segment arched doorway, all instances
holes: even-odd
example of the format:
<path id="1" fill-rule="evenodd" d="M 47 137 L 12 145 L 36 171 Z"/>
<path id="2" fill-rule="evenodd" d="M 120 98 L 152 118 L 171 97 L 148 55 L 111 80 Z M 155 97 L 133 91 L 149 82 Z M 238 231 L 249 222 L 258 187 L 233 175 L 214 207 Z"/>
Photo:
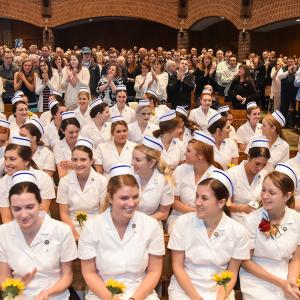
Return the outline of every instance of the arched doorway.
<path id="1" fill-rule="evenodd" d="M 229 21 L 221 17 L 215 16 L 217 17 L 212 17 L 204 18 L 198 21 L 191 26 L 190 31 L 190 47 L 195 47 L 200 50 L 204 47 L 207 48 L 211 48 L 215 50 L 220 49 L 224 50 L 231 49 L 235 53 L 237 53 L 238 43 L 238 31 L 236 27 Z"/>

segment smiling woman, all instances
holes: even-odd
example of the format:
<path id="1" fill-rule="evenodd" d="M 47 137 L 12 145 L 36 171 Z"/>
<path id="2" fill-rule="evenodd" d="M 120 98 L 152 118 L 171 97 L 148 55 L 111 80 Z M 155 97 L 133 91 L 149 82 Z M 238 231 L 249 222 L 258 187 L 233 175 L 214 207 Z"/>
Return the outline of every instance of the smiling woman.
<path id="1" fill-rule="evenodd" d="M 12 181 L 12 186 L 9 192 L 9 199 L 14 220 L 1 226 L 0 231 L 1 235 L 0 246 L 0 283 L 4 282 L 7 277 L 22 278 L 25 282 L 24 298 L 29 299 L 49 299 L 48 298 L 63 300 L 69 299 L 69 295 L 68 288 L 72 281 L 73 274 L 72 267 L 72 261 L 77 258 L 77 251 L 75 242 L 69 227 L 61 222 L 52 219 L 46 214 L 40 212 L 40 206 L 42 199 L 37 183 L 35 175 L 28 171 L 22 171 L 14 174 Z"/>
<path id="2" fill-rule="evenodd" d="M 131 173 L 131 165 L 118 165 L 111 168 L 110 178 L 107 188 L 106 209 L 103 213 L 88 221 L 87 221 L 79 240 L 79 256 L 81 263 L 83 276 L 90 290 L 86 298 L 87 300 L 106 299 L 113 299 L 118 300 L 122 298 L 112 295 L 110 291 L 106 288 L 105 283 L 109 278 L 116 278 L 126 286 L 124 299 L 136 299 L 157 300 L 159 299 L 154 289 L 158 282 L 161 274 L 162 266 L 162 257 L 165 253 L 164 246 L 163 233 L 156 220 L 153 218 L 137 211 L 139 200 L 139 187 L 135 178 Z"/>

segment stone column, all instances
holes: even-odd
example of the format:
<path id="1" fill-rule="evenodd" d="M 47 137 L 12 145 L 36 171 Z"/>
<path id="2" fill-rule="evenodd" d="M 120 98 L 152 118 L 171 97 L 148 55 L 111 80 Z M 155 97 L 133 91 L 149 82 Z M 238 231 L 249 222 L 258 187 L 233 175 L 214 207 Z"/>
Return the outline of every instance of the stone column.
<path id="1" fill-rule="evenodd" d="M 0 29 L 1 27 L 0 34 L 0 44 L 8 46 L 9 48 L 14 47 L 14 43 L 13 39 L 12 32 L 11 20 L 7 19 L 4 19 L 0 20 Z"/>
<path id="2" fill-rule="evenodd" d="M 238 43 L 238 59 L 239 61 L 243 61 L 250 52 L 251 45 L 251 41 L 250 32 L 248 31 L 241 31 L 239 32 Z"/>
<path id="3" fill-rule="evenodd" d="M 177 48 L 180 49 L 184 48 L 187 49 L 189 48 L 189 31 L 185 30 L 180 30 L 182 31 L 178 31 L 177 38 Z"/>
<path id="4" fill-rule="evenodd" d="M 50 28 L 48 28 L 43 30 L 43 45 L 47 45 L 52 47 L 52 51 L 54 48 L 54 33 L 52 29 Z"/>

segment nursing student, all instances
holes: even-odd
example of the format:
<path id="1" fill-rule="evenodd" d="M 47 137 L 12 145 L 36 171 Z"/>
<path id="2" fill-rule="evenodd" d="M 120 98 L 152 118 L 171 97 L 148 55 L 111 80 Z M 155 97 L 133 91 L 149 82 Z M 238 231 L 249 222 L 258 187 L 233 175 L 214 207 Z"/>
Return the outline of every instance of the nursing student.
<path id="1" fill-rule="evenodd" d="M 254 135 L 262 135 L 261 130 L 262 124 L 258 122 L 260 122 L 260 109 L 257 105 L 256 102 L 252 101 L 252 102 L 247 103 L 246 109 L 246 113 L 247 121 L 237 129 L 237 141 L 239 149 L 242 153 L 244 151 Z"/>
<path id="2" fill-rule="evenodd" d="M 139 211 L 140 211 L 160 221 L 166 220 L 169 214 L 171 205 L 174 201 L 174 183 L 171 171 L 163 160 L 161 152 L 163 151 L 163 146 L 159 140 L 153 137 L 145 136 L 141 144 L 134 147 L 132 158 L 132 164 L 136 178 L 140 187 L 140 196 Z"/>
<path id="3" fill-rule="evenodd" d="M 33 155 L 32 159 L 41 171 L 42 170 L 52 177 L 56 169 L 54 157 L 53 153 L 46 147 L 44 145 L 42 138 L 44 134 L 44 127 L 38 119 L 31 119 L 30 121 L 22 126 L 20 130 L 20 135 L 29 138 L 31 141 L 31 147 Z"/>
<path id="4" fill-rule="evenodd" d="M 272 300 L 300 299 L 300 292 L 295 280 L 299 277 L 300 255 L 300 214 L 293 209 L 295 204 L 294 192 L 297 185 L 297 177 L 294 171 L 290 165 L 286 163 L 278 163 L 273 172 L 269 173 L 264 179 L 261 194 L 261 198 L 263 207 L 250 214 L 245 217 L 244 224 L 249 234 L 250 239 L 251 259 L 243 262 L 240 272 L 240 279 L 242 295 L 245 300 L 262 298 Z"/>
<path id="5" fill-rule="evenodd" d="M 81 136 L 92 140 L 95 148 L 101 143 L 108 142 L 111 138 L 111 127 L 109 107 L 107 103 L 103 101 L 99 98 L 93 100 L 89 105 L 89 110 L 91 121 L 84 125 L 83 126 L 80 133 Z"/>
<path id="6" fill-rule="evenodd" d="M 232 272 L 232 278 L 227 285 L 228 298 L 231 300 L 235 299 L 233 288 L 237 279 L 239 268 L 243 260 L 249 259 L 250 255 L 249 242 L 245 228 L 233 219 L 226 215 L 225 211 L 227 211 L 226 203 L 233 193 L 233 186 L 230 178 L 228 174 L 220 170 L 214 170 L 209 177 L 198 184 L 195 196 L 195 211 L 183 215 L 178 218 L 172 229 L 168 245 L 172 252 L 172 266 L 174 274 L 171 279 L 169 290 L 169 300 L 187 300 L 191 299 L 220 300 L 226 299 L 225 290 L 223 286 L 218 286 L 213 279 L 213 274 L 218 274 L 226 270 Z"/>
<path id="7" fill-rule="evenodd" d="M 112 124 L 111 127 L 111 133 L 112 139 L 104 143 L 100 143 L 96 149 L 95 156 L 95 164 L 97 172 L 104 175 L 109 178 L 110 169 L 112 165 L 119 164 L 131 164 L 132 158 L 132 153 L 134 148 L 136 144 L 128 140 L 128 126 L 125 121 L 123 116 L 119 115 L 120 116 L 113 116 L 111 119 Z"/>
<path id="8" fill-rule="evenodd" d="M 270 157 L 270 153 L 268 141 L 264 136 L 257 136 L 251 143 L 248 154 L 247 160 L 242 161 L 239 165 L 231 167 L 228 172 L 231 176 L 234 187 L 234 191 L 230 208 L 232 218 L 233 218 L 242 224 L 245 216 L 261 206 L 261 191 L 263 180 L 267 173 L 266 166 Z"/>
<path id="9" fill-rule="evenodd" d="M 138 106 L 136 109 L 135 113 L 135 117 L 136 121 L 133 122 L 128 125 L 128 138 L 129 140 L 138 144 L 142 142 L 144 136 L 153 136 L 153 131 L 157 130 L 159 127 L 155 124 L 150 121 L 151 115 L 151 111 L 150 104 L 149 100 L 139 100 Z"/>
<path id="10" fill-rule="evenodd" d="M 239 156 L 238 148 L 234 140 L 229 138 L 230 128 L 230 123 L 226 117 L 222 117 L 220 113 L 217 113 L 211 117 L 208 122 L 208 131 L 214 139 L 216 143 L 214 147 L 214 157 L 215 161 L 219 163 L 222 167 L 226 171 L 231 164 L 237 165 Z"/>
<path id="11" fill-rule="evenodd" d="M 41 204 L 42 198 L 35 174 L 29 171 L 21 171 L 15 173 L 12 177 L 12 182 L 9 191 L 9 202 L 14 220 L 0 226 L 1 241 L 0 242 L 0 283 L 3 283 L 8 277 L 21 278 L 25 283 L 25 289 L 23 295 L 24 299 L 33 300 L 43 300 L 47 299 L 56 300 L 65 300 L 69 299 L 69 293 L 68 288 L 71 284 L 73 278 L 72 263 L 77 257 L 77 253 L 76 244 L 71 232 L 70 227 L 56 220 L 50 218 L 45 212 L 41 212 Z"/>
<path id="12" fill-rule="evenodd" d="M 142 299 L 151 300 L 159 300 L 159 298 L 154 290 L 160 278 L 162 269 L 163 256 L 165 252 L 163 232 L 158 223 L 155 219 L 145 214 L 138 211 L 139 199 L 139 185 L 132 173 L 132 169 L 130 165 L 119 165 L 111 167 L 110 177 L 107 188 L 106 208 L 103 213 L 91 219 L 86 222 L 80 237 L 78 247 L 78 255 L 81 260 L 82 273 L 89 290 L 86 300 L 109 299 L 117 300 L 122 298 L 118 296 L 113 296 L 109 290 L 105 287 L 105 281 L 110 278 L 117 280 L 125 284 L 126 287 L 125 292 L 122 296 L 123 300 L 138 300 Z"/>
<path id="13" fill-rule="evenodd" d="M 54 185 L 52 180 L 50 176 L 44 172 L 38 169 L 36 165 L 32 160 L 31 142 L 29 138 L 18 136 L 14 136 L 11 141 L 7 146 L 4 153 L 4 166 L 6 170 L 6 175 L 0 179 L 0 188 L 1 192 L 0 199 L 0 210 L 2 221 L 4 224 L 12 219 L 9 200 L 8 195 L 12 182 L 12 176 L 18 171 L 31 171 L 35 176 L 37 180 L 37 184 L 40 190 L 42 198 L 40 208 L 44 211 L 48 212 L 50 205 L 50 201 L 55 198 L 55 194 Z"/>
<path id="14" fill-rule="evenodd" d="M 76 218 L 76 214 L 81 211 L 85 212 L 87 216 L 87 220 L 100 213 L 100 207 L 103 203 L 106 192 L 107 181 L 105 177 L 94 170 L 92 166 L 94 161 L 93 154 L 93 144 L 91 140 L 84 138 L 79 138 L 72 152 L 72 156 L 73 170 L 61 179 L 58 186 L 56 203 L 59 203 L 60 219 L 71 227 L 75 240 L 78 240 L 82 229 L 82 225 Z"/>
<path id="15" fill-rule="evenodd" d="M 73 169 L 73 165 L 71 159 L 72 151 L 76 144 L 78 139 L 80 128 L 80 124 L 78 120 L 77 120 L 73 111 L 68 111 L 61 114 L 62 119 L 61 124 L 59 131 L 60 141 L 56 143 L 55 147 L 54 147 L 53 151 L 58 172 L 60 179 L 67 174 Z"/>
<path id="16" fill-rule="evenodd" d="M 189 141 L 186 151 L 186 163 L 182 164 L 176 168 L 173 174 L 175 181 L 175 194 L 174 203 L 172 206 L 173 209 L 168 219 L 168 232 L 170 233 L 173 225 L 180 215 L 187 213 L 196 211 L 195 204 L 195 194 L 199 183 L 203 180 L 210 176 L 213 170 L 215 170 L 214 151 L 215 141 L 208 133 L 201 131 L 195 131 L 192 140 Z"/>
<path id="17" fill-rule="evenodd" d="M 177 166 L 185 161 L 185 147 L 183 142 L 179 138 L 183 132 L 183 128 L 184 124 L 181 118 L 176 116 L 176 110 L 170 110 L 162 115 L 159 119 L 159 129 L 153 132 L 153 136 L 158 139 L 162 144 L 164 148 L 162 152 L 162 156 L 164 160 L 169 167 L 174 170 Z"/>

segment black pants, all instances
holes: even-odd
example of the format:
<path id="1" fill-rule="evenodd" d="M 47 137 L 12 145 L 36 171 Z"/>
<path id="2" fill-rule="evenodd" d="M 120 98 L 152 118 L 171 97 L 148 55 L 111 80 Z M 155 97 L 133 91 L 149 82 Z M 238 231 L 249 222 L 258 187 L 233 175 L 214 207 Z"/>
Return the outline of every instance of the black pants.
<path id="1" fill-rule="evenodd" d="M 289 126 L 294 126 L 295 119 L 296 99 L 296 94 L 294 93 L 288 93 L 284 90 L 282 91 L 281 92 L 281 99 L 280 110 L 281 112 L 284 116 L 286 120 L 286 124 Z M 289 111 L 290 105 L 292 108 L 292 113 L 293 114 L 289 115 Z"/>

